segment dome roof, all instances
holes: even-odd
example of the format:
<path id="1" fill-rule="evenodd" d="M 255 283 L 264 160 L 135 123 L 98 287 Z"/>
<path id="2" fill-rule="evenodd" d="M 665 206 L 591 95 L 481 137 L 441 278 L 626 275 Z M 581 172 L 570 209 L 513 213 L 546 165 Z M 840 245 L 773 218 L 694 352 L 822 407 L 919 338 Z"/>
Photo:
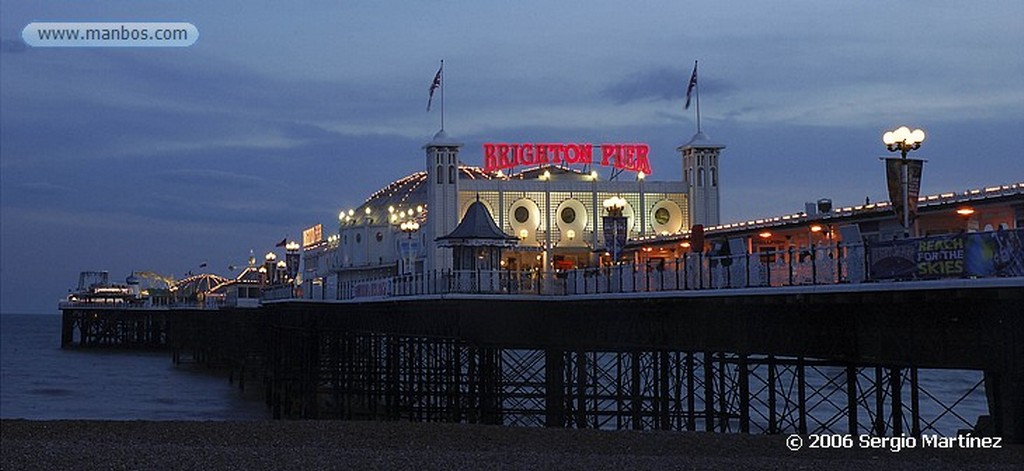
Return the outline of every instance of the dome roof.
<path id="1" fill-rule="evenodd" d="M 385 223 L 392 213 L 397 214 L 404 211 L 408 214 L 415 214 L 415 220 L 421 224 L 425 222 L 427 211 L 427 199 L 425 183 L 427 178 L 427 173 L 422 171 L 407 176 L 393 182 L 369 196 L 363 204 L 352 210 L 352 214 L 348 217 L 348 212 L 344 213 L 349 219 L 341 223 L 360 225 L 368 223 L 375 224 Z M 492 177 L 484 172 L 478 167 L 461 166 L 459 174 L 461 180 L 474 179 L 491 179 Z"/>
<path id="2" fill-rule="evenodd" d="M 170 291 L 175 292 L 178 296 L 188 298 L 193 298 L 201 294 L 205 296 L 229 280 L 216 274 L 203 274 L 193 275 L 178 281 L 170 287 Z"/>

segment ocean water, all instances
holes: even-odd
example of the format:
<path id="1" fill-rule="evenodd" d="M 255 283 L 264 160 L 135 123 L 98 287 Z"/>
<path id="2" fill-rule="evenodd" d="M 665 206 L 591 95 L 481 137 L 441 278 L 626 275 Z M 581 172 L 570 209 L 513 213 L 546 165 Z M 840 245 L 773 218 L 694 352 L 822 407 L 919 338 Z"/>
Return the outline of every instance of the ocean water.
<path id="1" fill-rule="evenodd" d="M 255 390 L 245 396 L 220 373 L 212 373 L 194 365 L 173 365 L 169 352 L 144 353 L 112 350 L 61 350 L 60 345 L 60 315 L 18 315 L 0 314 L 0 418 L 143 420 L 244 420 L 269 419 L 271 415 Z M 922 424 L 926 433 L 938 433 L 949 436 L 973 425 L 979 415 L 988 413 L 980 372 L 933 370 L 920 370 Z M 837 393 L 845 390 L 843 369 L 826 368 L 808 372 L 808 385 L 815 388 L 828 384 L 832 385 L 809 395 L 808 402 L 815 405 L 817 418 L 808 422 L 815 429 L 815 421 L 836 422 L 839 429 L 843 428 L 845 398 Z M 870 379 L 861 377 L 858 388 L 863 396 L 859 406 L 862 425 L 870 424 L 869 415 L 873 409 Z M 762 404 L 768 399 L 759 397 Z"/>
<path id="2" fill-rule="evenodd" d="M 169 352 L 140 353 L 136 352 L 91 350 L 61 350 L 60 345 L 60 315 L 33 315 L 1 314 L 0 319 L 0 418 L 47 419 L 168 420 L 245 420 L 268 419 L 270 415 L 262 401 L 244 397 L 238 389 L 230 384 L 225 376 L 202 371 L 191 365 L 174 366 Z"/>

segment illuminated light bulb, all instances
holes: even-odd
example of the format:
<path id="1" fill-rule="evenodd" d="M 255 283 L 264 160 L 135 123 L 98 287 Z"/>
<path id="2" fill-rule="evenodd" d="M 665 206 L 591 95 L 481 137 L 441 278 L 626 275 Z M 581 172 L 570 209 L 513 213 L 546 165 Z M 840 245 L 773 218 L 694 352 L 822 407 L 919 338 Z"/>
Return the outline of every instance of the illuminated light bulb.
<path id="1" fill-rule="evenodd" d="M 889 131 L 884 133 L 882 139 L 884 144 L 889 145 L 891 145 L 895 143 L 895 136 L 893 132 Z"/>
<path id="2" fill-rule="evenodd" d="M 920 129 L 915 129 L 911 134 L 911 138 L 912 138 L 914 142 L 920 143 L 924 141 L 926 136 L 925 135 L 924 131 Z"/>

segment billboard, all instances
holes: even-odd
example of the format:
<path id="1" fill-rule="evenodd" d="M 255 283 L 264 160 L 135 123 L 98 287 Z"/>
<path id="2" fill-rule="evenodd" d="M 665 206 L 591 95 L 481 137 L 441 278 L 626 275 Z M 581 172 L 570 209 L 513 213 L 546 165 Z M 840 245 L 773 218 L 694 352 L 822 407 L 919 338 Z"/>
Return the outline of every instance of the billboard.
<path id="1" fill-rule="evenodd" d="M 897 279 L 936 279 L 978 276 L 984 277 L 1001 276 L 1024 276 L 1024 229 L 976 233 L 968 233 L 941 235 L 915 239 L 908 239 L 872 244 L 868 248 L 869 277 L 876 280 Z"/>
<path id="2" fill-rule="evenodd" d="M 318 224 L 304 230 L 302 234 L 303 244 L 302 244 L 304 248 L 317 244 L 323 240 L 322 233 L 322 224 Z"/>

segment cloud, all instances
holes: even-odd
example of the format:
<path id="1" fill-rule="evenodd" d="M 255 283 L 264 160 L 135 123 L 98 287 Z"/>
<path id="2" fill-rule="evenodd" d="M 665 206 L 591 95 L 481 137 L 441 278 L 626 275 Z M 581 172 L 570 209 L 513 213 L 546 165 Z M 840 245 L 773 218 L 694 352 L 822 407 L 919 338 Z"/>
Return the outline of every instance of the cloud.
<path id="1" fill-rule="evenodd" d="M 267 180 L 258 176 L 208 169 L 176 169 L 154 173 L 152 177 L 165 181 L 163 183 L 207 186 L 211 185 L 244 189 L 258 190 L 266 184 Z"/>
<path id="2" fill-rule="evenodd" d="M 76 191 L 70 187 L 47 182 L 27 182 L 17 185 L 17 186 L 20 191 L 36 195 L 61 195 L 70 193 Z"/>
<path id="3" fill-rule="evenodd" d="M 692 71 L 674 68 L 657 68 L 635 73 L 605 88 L 602 94 L 620 104 L 638 101 L 684 100 L 689 78 Z M 732 93 L 737 88 L 732 83 L 716 78 L 699 75 L 700 92 L 707 95 L 718 95 Z"/>

